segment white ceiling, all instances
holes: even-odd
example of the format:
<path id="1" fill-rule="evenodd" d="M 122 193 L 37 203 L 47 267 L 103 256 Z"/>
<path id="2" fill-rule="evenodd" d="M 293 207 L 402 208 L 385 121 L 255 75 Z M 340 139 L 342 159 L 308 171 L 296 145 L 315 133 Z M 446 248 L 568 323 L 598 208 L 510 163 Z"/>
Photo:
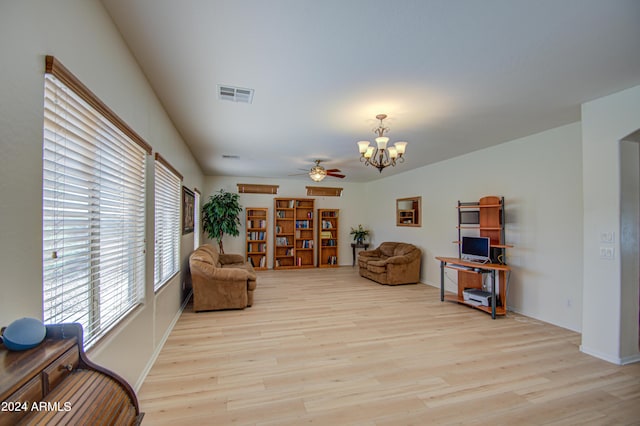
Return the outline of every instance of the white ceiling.
<path id="1" fill-rule="evenodd" d="M 408 140 L 406 163 L 382 171 L 384 177 L 579 120 L 581 103 L 640 84 L 640 1 L 636 0 L 320 0 L 102 0 L 176 126 L 206 174 L 281 178 L 311 167 L 314 159 L 326 159 L 326 168 L 339 168 L 348 176 L 344 181 L 363 182 L 380 178 L 378 170 L 360 164 L 356 141 L 374 138 L 375 114 L 387 113 L 390 141 Z M 252 104 L 241 104 L 217 99 L 216 84 L 232 85 L 256 90 Z M 237 155 L 240 159 L 224 159 L 222 155 Z"/>

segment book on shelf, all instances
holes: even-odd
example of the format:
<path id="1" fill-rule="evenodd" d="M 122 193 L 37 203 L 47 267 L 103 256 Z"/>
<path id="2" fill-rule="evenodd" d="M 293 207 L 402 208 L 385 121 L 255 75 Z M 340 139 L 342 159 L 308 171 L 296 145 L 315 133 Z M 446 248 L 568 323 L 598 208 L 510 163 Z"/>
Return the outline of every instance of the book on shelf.
<path id="1" fill-rule="evenodd" d="M 321 234 L 321 238 L 325 239 L 332 238 L 332 234 L 331 231 L 322 231 Z"/>

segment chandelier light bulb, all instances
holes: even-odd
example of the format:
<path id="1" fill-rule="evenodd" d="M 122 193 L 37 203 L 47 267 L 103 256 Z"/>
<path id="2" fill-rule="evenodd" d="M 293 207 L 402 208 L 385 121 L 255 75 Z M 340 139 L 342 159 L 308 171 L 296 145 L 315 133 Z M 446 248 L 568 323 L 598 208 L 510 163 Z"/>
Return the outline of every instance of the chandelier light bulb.
<path id="1" fill-rule="evenodd" d="M 398 154 L 396 148 L 394 147 L 390 147 L 388 148 L 389 156 L 392 159 L 396 159 Z"/>
<path id="2" fill-rule="evenodd" d="M 369 146 L 366 151 L 364 155 L 364 157 L 368 159 L 371 158 L 376 148 L 372 147 L 374 146 Z"/>
<path id="3" fill-rule="evenodd" d="M 366 153 L 368 146 L 369 148 L 370 142 L 368 141 L 359 141 L 357 143 L 359 150 L 360 154 L 362 154 Z"/>
<path id="4" fill-rule="evenodd" d="M 402 141 L 400 142 L 396 142 L 394 145 L 397 151 L 397 152 L 400 156 L 404 154 L 406 149 L 407 142 Z"/>
<path id="5" fill-rule="evenodd" d="M 386 149 L 387 144 L 390 138 L 382 136 L 384 137 L 379 137 L 375 139 L 378 149 L 382 150 Z"/>

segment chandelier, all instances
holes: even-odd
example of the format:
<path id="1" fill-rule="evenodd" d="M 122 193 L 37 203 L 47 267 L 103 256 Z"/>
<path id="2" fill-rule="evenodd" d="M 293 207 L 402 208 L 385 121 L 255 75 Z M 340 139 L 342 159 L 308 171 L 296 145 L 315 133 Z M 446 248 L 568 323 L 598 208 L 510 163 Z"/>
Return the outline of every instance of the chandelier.
<path id="1" fill-rule="evenodd" d="M 380 122 L 379 126 L 372 131 L 378 135 L 375 139 L 376 145 L 370 146 L 370 141 L 361 141 L 357 142 L 360 154 L 361 154 L 360 161 L 365 163 L 365 166 L 370 165 L 378 169 L 380 174 L 384 168 L 390 166 L 395 166 L 397 162 L 404 163 L 404 155 L 406 148 L 407 142 L 395 142 L 394 146 L 387 147 L 389 138 L 383 135 L 390 130 L 383 125 L 383 120 L 388 116 L 385 114 L 378 114 L 376 117 Z"/>

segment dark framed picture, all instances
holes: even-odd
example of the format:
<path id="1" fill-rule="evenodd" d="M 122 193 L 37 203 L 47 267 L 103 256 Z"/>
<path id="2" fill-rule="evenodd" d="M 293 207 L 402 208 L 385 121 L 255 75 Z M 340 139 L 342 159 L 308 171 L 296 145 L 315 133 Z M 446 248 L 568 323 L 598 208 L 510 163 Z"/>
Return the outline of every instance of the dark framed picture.
<path id="1" fill-rule="evenodd" d="M 190 233 L 194 231 L 195 210 L 194 206 L 195 202 L 194 192 L 187 188 L 183 186 L 182 189 L 182 213 L 183 217 L 182 224 L 182 235 Z"/>

